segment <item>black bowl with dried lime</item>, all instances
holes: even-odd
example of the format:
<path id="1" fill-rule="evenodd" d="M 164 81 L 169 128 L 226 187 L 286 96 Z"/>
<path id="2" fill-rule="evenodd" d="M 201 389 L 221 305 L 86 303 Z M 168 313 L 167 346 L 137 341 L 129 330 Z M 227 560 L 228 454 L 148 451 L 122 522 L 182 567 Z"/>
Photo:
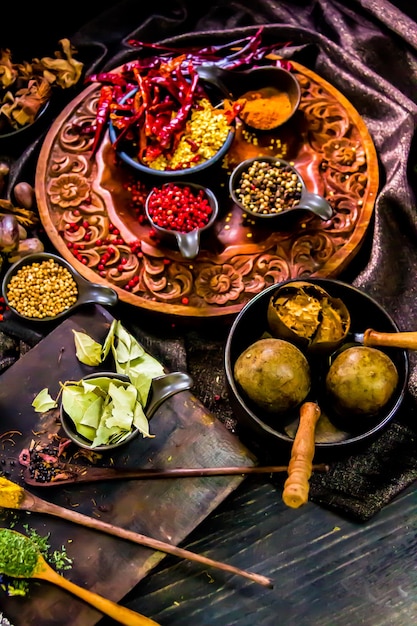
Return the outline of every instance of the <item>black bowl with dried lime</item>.
<path id="1" fill-rule="evenodd" d="M 376 328 L 382 332 L 398 334 L 398 328 L 394 320 L 380 304 L 362 290 L 338 280 L 321 278 L 309 278 L 301 280 L 290 280 L 270 286 L 252 298 L 238 314 L 229 332 L 226 343 L 224 364 L 229 398 L 243 438 L 247 435 L 252 441 L 255 434 L 257 444 L 273 452 L 280 447 L 291 447 L 298 427 L 300 408 L 305 402 L 315 401 L 322 412 L 316 426 L 315 439 L 316 455 L 326 458 L 346 449 L 354 449 L 379 435 L 395 415 L 404 399 L 409 378 L 409 361 L 407 351 L 401 348 L 377 348 L 378 359 L 374 359 L 372 349 L 358 344 L 354 339 L 368 328 Z M 352 348 L 360 352 L 345 370 L 338 367 L 341 360 L 347 359 Z M 368 390 L 372 394 L 374 405 L 367 402 Z M 346 350 L 346 356 L 336 360 Z M 288 298 L 292 306 L 285 306 Z M 274 310 L 271 320 L 271 305 Z"/>
<path id="2" fill-rule="evenodd" d="M 345 303 L 341 298 L 333 297 L 321 286 L 310 281 L 299 280 L 286 283 L 276 289 L 269 300 L 267 314 L 269 329 L 274 336 L 285 338 L 304 349 L 313 352 L 329 353 L 335 350 L 345 341 L 349 331 L 351 323 L 349 311 Z"/>

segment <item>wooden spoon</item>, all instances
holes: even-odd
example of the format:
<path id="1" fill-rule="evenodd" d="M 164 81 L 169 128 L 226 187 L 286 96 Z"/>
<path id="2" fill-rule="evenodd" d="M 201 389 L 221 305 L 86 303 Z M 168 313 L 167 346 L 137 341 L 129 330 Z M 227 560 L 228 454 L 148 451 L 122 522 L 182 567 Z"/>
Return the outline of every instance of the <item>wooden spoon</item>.
<path id="1" fill-rule="evenodd" d="M 244 577 L 252 581 L 269 588 L 273 587 L 271 579 L 261 575 L 243 570 L 192 552 L 162 541 L 114 525 L 103 521 L 46 501 L 32 494 L 13 482 L 3 478 L 3 484 L 8 483 L 9 490 L 18 491 L 17 497 L 8 497 L 6 486 L 4 499 L 0 490 L 0 507 L 17 509 L 50 515 L 93 529 L 148 547 L 152 549 L 196 562 Z"/>
<path id="2" fill-rule="evenodd" d="M 173 478 L 256 474 L 270 474 L 288 471 L 288 466 L 248 466 L 197 468 L 170 468 L 166 469 L 150 468 L 141 469 L 131 468 L 99 467 L 80 465 L 73 463 L 64 463 L 58 467 L 59 471 L 57 475 L 49 480 L 43 480 L 34 476 L 27 466 L 23 471 L 23 477 L 26 484 L 38 487 L 50 487 L 73 484 L 112 480 Z M 325 471 L 329 468 L 324 464 L 313 465 L 314 471 Z"/>
<path id="3" fill-rule="evenodd" d="M 321 414 L 321 410 L 316 402 L 304 402 L 300 409 L 300 418 L 298 427 L 292 447 L 290 461 L 288 467 L 288 477 L 284 484 L 283 495 L 282 497 L 285 504 L 292 508 L 297 508 L 307 503 L 309 491 L 309 480 L 312 470 L 312 462 L 315 451 L 315 428 L 318 420 Z"/>
<path id="4" fill-rule="evenodd" d="M 7 554 L 2 554 L 1 569 L 1 573 L 14 578 L 22 578 L 39 579 L 47 581 L 60 587 L 79 597 L 85 602 L 91 605 L 102 613 L 127 626 L 159 626 L 156 622 L 151 619 L 118 604 L 89 590 L 85 589 L 66 579 L 57 572 L 48 564 L 40 553 L 36 545 L 31 539 L 16 531 L 8 529 L 2 529 L 0 532 L 10 534 L 10 540 L 5 542 L 6 544 L 4 548 Z M 13 540 L 16 536 L 20 538 L 19 545 L 23 545 L 32 554 L 37 554 L 37 561 L 34 565 L 32 572 L 19 575 L 11 565 L 13 562 L 22 557 L 22 553 L 16 554 L 16 546 Z"/>

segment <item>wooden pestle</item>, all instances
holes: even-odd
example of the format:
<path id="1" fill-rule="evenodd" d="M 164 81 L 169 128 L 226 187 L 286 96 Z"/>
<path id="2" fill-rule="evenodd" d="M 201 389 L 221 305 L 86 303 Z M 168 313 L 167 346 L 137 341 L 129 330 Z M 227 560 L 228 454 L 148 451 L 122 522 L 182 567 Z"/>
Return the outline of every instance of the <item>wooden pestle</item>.
<path id="1" fill-rule="evenodd" d="M 312 463 L 315 451 L 315 428 L 321 413 L 320 409 L 317 403 L 313 402 L 304 402 L 300 409 L 300 418 L 298 428 L 294 440 L 291 452 L 291 456 L 288 468 L 288 477 L 284 484 L 283 494 L 282 498 L 285 504 L 292 508 L 297 508 L 307 503 L 309 491 L 309 481 L 312 471 Z"/>

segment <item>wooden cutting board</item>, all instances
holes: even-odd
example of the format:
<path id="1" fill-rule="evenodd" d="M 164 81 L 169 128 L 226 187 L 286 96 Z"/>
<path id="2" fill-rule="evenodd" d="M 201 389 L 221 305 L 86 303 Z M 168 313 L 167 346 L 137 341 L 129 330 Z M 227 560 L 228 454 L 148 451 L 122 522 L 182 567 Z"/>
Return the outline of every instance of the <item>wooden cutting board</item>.
<path id="1" fill-rule="evenodd" d="M 52 489 L 33 488 L 27 489 L 44 499 L 119 526 L 177 545 L 231 493 L 243 479 L 240 475 L 239 476 L 193 477 L 184 479 L 140 480 L 74 485 Z M 47 387 L 54 398 L 57 394 L 60 381 L 75 380 L 96 370 L 80 363 L 75 354 L 73 329 L 85 332 L 101 343 L 106 335 L 113 318 L 103 307 L 93 306 L 68 318 L 0 376 L 0 469 L 7 472 L 10 479 L 24 486 L 18 461 L 19 452 L 33 439 L 44 438 L 48 430 L 63 435 L 59 424 L 33 411 L 32 401 L 40 390 Z M 255 458 L 201 403 L 190 391 L 183 391 L 164 402 L 151 420 L 151 431 L 156 437 L 145 439 L 139 436 L 116 453 L 107 453 L 106 461 L 125 467 L 187 467 L 255 465 Z M 99 532 L 44 515 L 19 512 L 3 513 L 0 518 L 0 526 L 8 526 L 17 519 L 14 529 L 23 531 L 25 523 L 43 536 L 50 534 L 51 549 L 59 549 L 64 545 L 73 561 L 72 569 L 64 572 L 65 577 L 80 585 L 116 601 L 120 600 L 163 558 L 164 554 Z M 102 615 L 68 593 L 45 583 L 31 583 L 31 595 L 25 598 L 9 597 L 0 591 L 0 606 L 15 626 L 89 626 L 98 622 Z M 190 572 L 194 576 L 202 566 L 194 563 Z M 18 431 L 6 436 L 8 431 Z"/>

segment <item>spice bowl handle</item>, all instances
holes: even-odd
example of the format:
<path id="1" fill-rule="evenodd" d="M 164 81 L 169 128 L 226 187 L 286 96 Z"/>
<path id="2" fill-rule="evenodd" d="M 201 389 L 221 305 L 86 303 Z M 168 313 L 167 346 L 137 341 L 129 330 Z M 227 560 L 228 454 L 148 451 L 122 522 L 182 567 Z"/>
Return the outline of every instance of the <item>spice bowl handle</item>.
<path id="1" fill-rule="evenodd" d="M 102 285 L 101 284 L 91 283 L 79 275 L 74 275 L 76 281 L 78 286 L 79 294 L 77 302 L 77 306 L 84 304 L 93 303 L 105 306 L 115 306 L 118 302 L 118 294 L 113 288 Z"/>
<path id="2" fill-rule="evenodd" d="M 195 230 L 185 233 L 176 232 L 175 235 L 177 241 L 178 247 L 183 257 L 189 259 L 194 259 L 198 255 L 200 242 L 200 229 L 195 229 Z"/>
<path id="3" fill-rule="evenodd" d="M 151 390 L 149 400 L 146 406 L 145 411 L 147 418 L 150 419 L 162 403 L 169 398 L 177 393 L 191 389 L 194 383 L 192 377 L 185 372 L 175 371 L 157 377 L 152 380 Z"/>
<path id="4" fill-rule="evenodd" d="M 310 211 L 314 213 L 323 220 L 327 220 L 331 218 L 333 214 L 333 210 L 331 206 L 326 199 L 322 196 L 318 194 L 307 191 L 304 191 L 297 206 L 293 207 L 293 210 L 297 209 L 301 209 Z"/>

